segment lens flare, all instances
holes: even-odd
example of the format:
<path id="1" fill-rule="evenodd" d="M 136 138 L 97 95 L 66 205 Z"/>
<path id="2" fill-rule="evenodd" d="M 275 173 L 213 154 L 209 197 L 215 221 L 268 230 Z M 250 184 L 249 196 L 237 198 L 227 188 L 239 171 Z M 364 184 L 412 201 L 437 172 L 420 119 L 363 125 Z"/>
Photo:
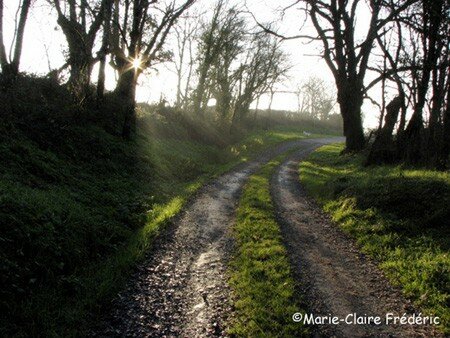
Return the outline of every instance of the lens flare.
<path id="1" fill-rule="evenodd" d="M 132 65 L 135 70 L 139 69 L 140 67 L 141 69 L 142 61 L 140 58 L 140 57 L 139 57 L 132 59 Z"/>

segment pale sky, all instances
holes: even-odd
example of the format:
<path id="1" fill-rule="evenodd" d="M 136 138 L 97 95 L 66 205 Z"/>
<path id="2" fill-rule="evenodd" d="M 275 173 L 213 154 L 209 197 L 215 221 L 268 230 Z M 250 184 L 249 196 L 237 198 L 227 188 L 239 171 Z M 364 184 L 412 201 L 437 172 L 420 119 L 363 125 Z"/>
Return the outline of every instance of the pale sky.
<path id="1" fill-rule="evenodd" d="M 25 32 L 24 48 L 21 63 L 21 71 L 39 74 L 47 74 L 50 66 L 53 70 L 60 67 L 65 63 L 63 51 L 67 49 L 65 39 L 56 21 L 56 14 L 45 1 L 36 1 L 30 13 Z M 318 55 L 321 49 L 321 43 L 306 44 L 304 40 L 290 40 L 283 42 L 283 47 L 290 57 L 293 66 L 288 75 L 289 79 L 277 87 L 281 90 L 293 91 L 310 76 L 315 76 L 323 79 L 334 87 L 334 82 L 330 71 L 324 61 Z M 175 99 L 176 77 L 173 71 L 173 65 L 169 63 L 141 76 L 137 92 L 137 101 L 142 102 L 158 102 L 162 94 L 170 103 Z M 288 5 L 293 1 L 282 0 L 277 2 L 265 0 L 247 0 L 246 3 L 248 8 L 260 22 L 278 21 L 280 15 L 276 8 Z M 280 31 L 287 35 L 297 35 L 304 22 L 300 12 L 293 7 L 278 25 Z M 5 45 L 8 50 L 14 27 L 14 18 L 17 8 L 17 0 L 6 0 L 4 17 Z M 297 107 L 297 99 L 295 94 L 277 93 L 274 98 L 272 108 L 296 111 Z M 380 110 L 367 101 L 363 107 L 365 127 L 376 127 Z M 359 25 L 357 29 L 356 36 L 365 34 L 368 14 L 362 7 L 359 12 Z M 199 11 L 213 6 L 214 2 L 209 0 L 199 0 L 192 9 Z M 113 89 L 115 84 L 114 73 L 111 69 L 107 73 L 107 89 Z M 308 22 L 302 28 L 301 34 L 314 34 L 314 30 Z M 268 99 L 263 97 L 260 101 L 259 107 L 263 109 L 267 107 Z M 96 69 L 94 69 L 92 80 L 96 80 Z M 372 96 L 377 99 L 380 95 L 375 92 Z M 240 4 L 244 2 L 235 0 Z"/>

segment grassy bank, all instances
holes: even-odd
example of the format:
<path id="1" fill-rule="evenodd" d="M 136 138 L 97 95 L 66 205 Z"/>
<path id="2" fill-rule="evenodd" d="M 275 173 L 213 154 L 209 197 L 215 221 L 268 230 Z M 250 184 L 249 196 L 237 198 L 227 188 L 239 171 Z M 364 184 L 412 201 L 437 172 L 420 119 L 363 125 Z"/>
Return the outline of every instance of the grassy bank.
<path id="1" fill-rule="evenodd" d="M 450 334 L 450 207 L 450 174 L 436 171 L 408 169 L 397 166 L 363 167 L 363 156 L 338 156 L 344 146 L 340 145 L 329 145 L 320 148 L 300 165 L 300 179 L 310 194 L 319 201 L 323 207 L 342 228 L 356 239 L 363 251 L 376 259 L 392 283 L 401 287 L 405 295 L 412 300 L 425 313 L 435 315 L 441 318 L 445 332 Z"/>
<path id="2" fill-rule="evenodd" d="M 38 116 L 35 121 L 10 125 L 0 122 L 0 210 L 1 234 L 0 239 L 1 275 L 1 336 L 27 335 L 60 336 L 83 335 L 88 324 L 125 282 L 130 271 L 144 256 L 153 239 L 180 210 L 188 198 L 208 179 L 225 171 L 259 151 L 276 143 L 300 137 L 302 129 L 286 128 L 242 133 L 230 144 L 216 142 L 218 134 L 202 141 L 203 135 L 192 135 L 193 126 L 166 119 L 161 116 L 153 115 L 140 119 L 137 137 L 132 141 L 124 142 L 121 138 L 111 135 L 93 124 L 80 125 L 63 120 L 53 123 Z"/>
<path id="3" fill-rule="evenodd" d="M 234 305 L 237 312 L 230 325 L 230 332 L 240 337 L 292 337 L 305 335 L 307 330 L 299 324 L 292 321 L 292 315 L 299 310 L 298 303 L 294 293 L 294 281 L 291 275 L 290 265 L 282 242 L 280 230 L 274 216 L 274 210 L 269 191 L 269 180 L 275 168 L 285 156 L 280 156 L 267 164 L 258 172 L 250 177 L 244 189 L 239 205 L 234 233 L 236 240 L 236 251 L 231 263 L 231 273 L 230 284 L 234 292 Z"/>

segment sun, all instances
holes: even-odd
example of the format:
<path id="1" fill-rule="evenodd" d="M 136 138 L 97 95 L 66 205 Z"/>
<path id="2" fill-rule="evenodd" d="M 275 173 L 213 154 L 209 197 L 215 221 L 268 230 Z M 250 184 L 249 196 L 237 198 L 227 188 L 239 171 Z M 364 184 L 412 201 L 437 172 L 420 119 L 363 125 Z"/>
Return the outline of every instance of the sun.
<path id="1" fill-rule="evenodd" d="M 141 69 L 142 61 L 140 57 L 138 57 L 133 59 L 132 60 L 132 65 L 135 70 L 139 69 L 140 67 Z"/>

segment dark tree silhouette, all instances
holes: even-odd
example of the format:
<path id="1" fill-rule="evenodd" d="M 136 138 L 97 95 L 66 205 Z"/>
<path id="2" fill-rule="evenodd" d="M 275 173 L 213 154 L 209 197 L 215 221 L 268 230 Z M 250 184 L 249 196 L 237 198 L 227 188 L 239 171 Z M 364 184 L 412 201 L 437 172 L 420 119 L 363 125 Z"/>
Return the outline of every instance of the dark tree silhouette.
<path id="1" fill-rule="evenodd" d="M 242 120 L 248 113 L 252 102 L 256 100 L 258 96 L 267 91 L 286 73 L 289 67 L 286 61 L 286 56 L 280 48 L 279 42 L 274 39 L 269 35 L 265 34 L 256 34 L 248 44 L 245 58 L 246 62 L 240 65 L 237 75 L 237 85 L 238 89 L 234 103 L 232 119 L 232 127 L 238 122 Z"/>
<path id="2" fill-rule="evenodd" d="M 386 107 L 385 123 L 383 127 L 378 130 L 377 135 L 368 155 L 367 164 L 384 163 L 394 162 L 396 155 L 395 146 L 393 140 L 393 131 L 400 111 L 404 105 L 404 96 L 396 96 Z"/>
<path id="3" fill-rule="evenodd" d="M 355 37 L 355 31 L 358 7 L 363 3 L 359 0 L 297 0 L 285 10 L 290 10 L 297 5 L 305 5 L 302 9 L 309 17 L 317 33 L 316 36 L 300 35 L 289 37 L 284 36 L 263 25 L 259 24 L 265 31 L 273 34 L 283 39 L 306 39 L 310 41 L 321 41 L 323 48 L 322 55 L 332 73 L 335 80 L 337 91 L 337 98 L 343 119 L 344 133 L 346 140 L 346 151 L 359 151 L 365 147 L 365 142 L 362 123 L 361 108 L 369 88 L 364 85 L 369 66 L 369 61 L 375 41 L 379 37 L 384 26 L 399 14 L 418 0 L 390 1 L 391 6 L 386 6 L 386 0 L 371 0 L 367 2 L 371 13 L 367 31 L 361 42 Z"/>
<path id="4" fill-rule="evenodd" d="M 188 15 L 180 21 L 174 27 L 174 33 L 176 40 L 177 54 L 174 63 L 175 71 L 177 76 L 176 97 L 175 107 L 180 108 L 187 109 L 189 102 L 189 97 L 190 83 L 192 78 L 195 60 L 194 59 L 194 53 L 193 46 L 195 42 L 199 28 L 199 17 L 198 13 L 193 16 Z"/>
<path id="5" fill-rule="evenodd" d="M 222 14 L 225 10 L 225 1 L 219 0 L 215 7 L 211 22 L 204 29 L 201 35 L 199 46 L 199 59 L 200 61 L 198 69 L 198 81 L 193 100 L 193 111 L 199 114 L 201 114 L 207 102 L 207 99 L 205 99 L 207 87 L 208 74 L 215 61 L 217 60 L 222 45 L 221 40 L 219 37 L 220 33 L 220 23 Z"/>
<path id="6" fill-rule="evenodd" d="M 122 134 L 124 138 L 130 138 L 135 122 L 135 99 L 137 80 L 144 70 L 155 64 L 159 60 L 166 60 L 168 56 L 163 49 L 167 36 L 176 21 L 196 0 L 186 0 L 179 6 L 175 0 L 164 6 L 158 6 L 157 0 L 146 1 L 130 0 L 125 2 L 121 7 L 118 0 L 114 8 L 111 50 L 113 57 L 112 65 L 117 70 L 119 77 L 115 91 L 119 96 L 124 105 L 124 120 Z"/>
<path id="7" fill-rule="evenodd" d="M 7 83 L 13 80 L 18 75 L 24 37 L 25 27 L 29 10 L 31 6 L 31 0 L 22 0 L 19 4 L 20 15 L 19 16 L 18 22 L 16 22 L 16 29 L 14 33 L 14 37 L 11 48 L 14 52 L 8 58 L 5 47 L 3 32 L 3 11 L 4 7 L 3 0 L 0 0 L 0 63 L 4 79 Z"/>
<path id="8" fill-rule="evenodd" d="M 103 22 L 104 18 L 104 12 L 112 6 L 112 0 L 93 1 L 81 0 L 83 1 L 70 0 L 62 2 L 59 0 L 51 0 L 55 7 L 58 15 L 58 22 L 66 38 L 68 45 L 68 58 L 67 62 L 70 67 L 70 76 L 68 82 L 68 87 L 72 92 L 77 101 L 82 102 L 89 96 L 89 87 L 91 76 L 92 68 L 96 60 L 93 55 L 93 51 L 95 40 Z"/>
<path id="9" fill-rule="evenodd" d="M 285 74 L 289 67 L 286 61 L 286 56 L 281 49 L 278 41 L 268 34 L 257 32 L 247 25 L 244 12 L 237 6 L 227 6 L 226 1 L 219 1 L 216 5 L 210 22 L 204 25 L 199 38 L 197 78 L 197 86 L 193 94 L 193 112 L 197 114 L 204 114 L 209 99 L 214 98 L 216 102 L 215 109 L 217 116 L 224 130 L 229 126 L 231 133 L 248 115 L 250 105 L 277 82 Z"/>
<path id="10" fill-rule="evenodd" d="M 448 32 L 450 25 L 448 14 L 450 2 L 442 0 L 433 1 L 426 0 L 415 3 L 395 18 L 389 27 L 396 39 L 392 45 L 378 37 L 378 44 L 391 68 L 389 71 L 370 68 L 380 72 L 382 77 L 395 82 L 400 95 L 406 99 L 406 104 L 401 107 L 401 113 L 396 138 L 396 160 L 402 159 L 410 163 L 419 163 L 444 168 L 448 159 L 448 147 L 445 151 L 446 129 L 446 121 L 445 117 L 448 86 L 449 62 L 448 58 L 450 39 Z M 405 121 L 407 106 L 412 110 L 412 115 L 409 121 Z M 372 155 L 369 162 L 383 162 L 383 158 L 377 159 Z M 374 143 L 374 147 L 378 148 L 376 152 L 380 152 L 380 143 Z"/>
<path id="11" fill-rule="evenodd" d="M 97 85 L 97 97 L 98 103 L 102 103 L 105 87 L 105 75 L 106 61 L 106 57 L 109 53 L 111 26 L 112 4 L 107 6 L 103 12 L 103 31 L 102 42 L 101 47 L 98 53 L 97 57 L 99 61 L 99 69 Z"/>
<path id="12" fill-rule="evenodd" d="M 112 0 L 102 0 L 99 5 L 97 1 L 90 1 L 85 0 L 81 1 L 71 0 L 64 1 L 62 4 L 60 0 L 52 0 L 58 14 L 58 23 L 62 30 L 66 38 L 69 49 L 67 62 L 70 67 L 70 74 L 68 86 L 77 100 L 81 103 L 89 96 L 89 86 L 91 78 L 92 67 L 97 60 L 93 57 L 94 43 L 103 21 L 105 9 L 112 6 Z"/>
<path id="13" fill-rule="evenodd" d="M 437 81 L 437 72 L 436 68 L 439 58 L 439 52 L 442 47 L 440 33 L 441 26 L 446 15 L 444 8 L 444 0 L 423 0 L 422 3 L 421 33 L 422 31 L 423 64 L 421 68 L 421 74 L 418 79 L 416 93 L 416 99 L 412 115 L 405 132 L 408 141 L 406 144 L 406 158 L 409 162 L 416 163 L 421 160 L 423 152 L 422 146 L 423 140 L 423 110 L 426 102 L 426 98 L 430 83 L 430 79 L 433 75 L 434 80 Z M 433 133 L 437 123 L 437 114 L 440 108 L 436 106 L 437 101 L 435 101 L 435 108 L 431 110 L 430 129 Z M 439 90 L 436 81 L 435 84 L 434 90 Z M 438 92 L 434 97 L 438 100 Z"/>
<path id="14" fill-rule="evenodd" d="M 356 13 L 360 1 L 333 0 L 327 1 L 306 0 L 308 13 L 323 45 L 323 56 L 335 79 L 337 90 L 337 96 L 344 124 L 344 134 L 346 138 L 346 151 L 360 151 L 365 144 L 362 125 L 361 108 L 367 90 L 364 82 L 368 69 L 370 56 L 375 42 L 383 27 L 393 19 L 397 14 L 418 0 L 397 1 L 395 5 L 388 8 L 384 7 L 384 1 L 374 0 L 369 1 L 371 15 L 368 30 L 363 41 L 359 44 L 355 37 Z M 381 14 L 383 9 L 387 12 L 382 18 Z"/>

